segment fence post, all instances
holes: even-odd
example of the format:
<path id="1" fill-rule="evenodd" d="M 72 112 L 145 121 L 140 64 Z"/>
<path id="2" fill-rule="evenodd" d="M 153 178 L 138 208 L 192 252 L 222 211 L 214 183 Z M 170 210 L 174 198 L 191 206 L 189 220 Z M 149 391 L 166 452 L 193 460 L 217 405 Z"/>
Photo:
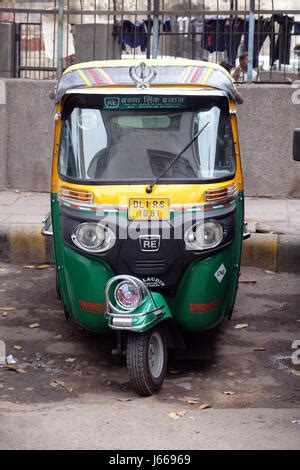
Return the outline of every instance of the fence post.
<path id="1" fill-rule="evenodd" d="M 62 74 L 63 70 L 63 38 L 64 16 L 64 0 L 58 0 L 58 6 L 57 27 L 58 28 L 57 35 L 57 78 L 59 79 Z"/>
<path id="2" fill-rule="evenodd" d="M 248 62 L 247 77 L 247 81 L 248 83 L 252 83 L 253 79 L 253 67 L 254 45 L 255 23 L 255 0 L 250 0 L 249 17 L 249 24 L 248 45 Z"/>
<path id="3" fill-rule="evenodd" d="M 159 0 L 154 0 L 154 7 L 153 26 L 153 36 L 152 53 L 152 57 L 153 59 L 157 59 L 158 52 L 159 32 Z"/>

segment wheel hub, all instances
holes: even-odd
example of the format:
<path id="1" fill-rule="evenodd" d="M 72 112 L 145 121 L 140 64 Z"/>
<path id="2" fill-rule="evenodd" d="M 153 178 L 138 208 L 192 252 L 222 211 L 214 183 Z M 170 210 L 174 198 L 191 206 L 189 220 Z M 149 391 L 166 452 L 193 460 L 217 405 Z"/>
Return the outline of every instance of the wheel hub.
<path id="1" fill-rule="evenodd" d="M 162 339 L 158 332 L 154 332 L 151 337 L 149 342 L 148 355 L 148 360 L 149 368 L 151 373 L 155 378 L 159 377 L 162 371 L 164 360 L 164 347 Z"/>

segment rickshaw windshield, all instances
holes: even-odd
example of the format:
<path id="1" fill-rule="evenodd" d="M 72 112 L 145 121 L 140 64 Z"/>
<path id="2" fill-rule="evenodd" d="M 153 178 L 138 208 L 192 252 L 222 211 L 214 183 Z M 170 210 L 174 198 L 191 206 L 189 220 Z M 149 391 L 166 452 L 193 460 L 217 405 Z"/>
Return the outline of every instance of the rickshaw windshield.
<path id="1" fill-rule="evenodd" d="M 59 174 L 67 180 L 101 184 L 115 183 L 150 182 L 158 176 L 201 128 L 205 127 L 199 137 L 168 170 L 160 182 L 195 182 L 231 179 L 235 172 L 235 152 L 227 99 L 223 97 L 214 97 L 156 96 L 129 96 L 120 96 L 106 97 L 92 96 L 71 97 L 65 107 L 62 125 L 59 164 Z"/>

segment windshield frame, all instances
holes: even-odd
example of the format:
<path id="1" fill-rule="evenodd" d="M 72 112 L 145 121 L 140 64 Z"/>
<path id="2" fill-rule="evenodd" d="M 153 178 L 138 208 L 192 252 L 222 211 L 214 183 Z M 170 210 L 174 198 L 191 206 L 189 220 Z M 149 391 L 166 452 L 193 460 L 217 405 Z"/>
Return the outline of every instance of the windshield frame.
<path id="1" fill-rule="evenodd" d="M 235 179 L 237 168 L 237 161 L 238 157 L 235 146 L 236 142 L 234 136 L 230 108 L 230 100 L 226 92 L 222 91 L 205 89 L 201 90 L 157 89 L 142 90 L 138 89 L 121 89 L 107 90 L 98 89 L 92 91 L 87 89 L 83 91 L 75 89 L 68 92 L 65 98 L 61 119 L 63 122 L 63 117 L 68 111 L 70 107 L 75 107 L 71 102 L 75 99 L 79 106 L 87 106 L 88 108 L 99 109 L 99 104 L 95 102 L 95 95 L 105 95 L 105 97 L 120 95 L 156 95 L 164 96 L 168 95 L 175 96 L 184 96 L 191 97 L 196 96 L 211 106 L 213 102 L 218 103 L 221 108 L 226 109 L 231 126 L 232 139 L 234 155 L 234 164 L 235 170 L 230 174 L 214 178 L 178 178 L 174 179 L 162 177 L 159 181 L 159 185 L 206 184 L 211 184 L 229 181 Z M 57 171 L 59 176 L 62 181 L 70 183 L 88 186 L 130 185 L 147 185 L 151 182 L 149 178 L 137 179 L 102 179 L 84 179 L 68 176 L 61 173 L 59 168 L 60 156 L 62 141 L 62 133 L 63 127 L 61 124 L 59 142 L 59 149 L 57 163 Z"/>

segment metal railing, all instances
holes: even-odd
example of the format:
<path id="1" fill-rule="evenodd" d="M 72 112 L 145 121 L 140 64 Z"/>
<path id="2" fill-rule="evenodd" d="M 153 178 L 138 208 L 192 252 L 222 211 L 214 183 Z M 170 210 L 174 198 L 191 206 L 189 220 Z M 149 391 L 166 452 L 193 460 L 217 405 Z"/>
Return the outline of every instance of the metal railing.
<path id="1" fill-rule="evenodd" d="M 74 63 L 91 60 L 114 59 L 134 57 L 147 58 L 163 57 L 199 59 L 222 63 L 229 68 L 238 67 L 240 54 L 247 52 L 249 59 L 247 81 L 274 82 L 287 82 L 300 77 L 300 4 L 292 10 L 274 9 L 274 0 L 222 0 L 191 0 L 187 1 L 153 0 L 41 0 L 33 2 L 19 3 L 2 2 L 0 9 L 0 76 L 10 76 L 18 78 L 45 79 L 59 77 L 65 68 Z M 5 39 L 8 25 L 13 25 L 9 33 L 9 38 L 12 43 L 9 53 Z"/>

